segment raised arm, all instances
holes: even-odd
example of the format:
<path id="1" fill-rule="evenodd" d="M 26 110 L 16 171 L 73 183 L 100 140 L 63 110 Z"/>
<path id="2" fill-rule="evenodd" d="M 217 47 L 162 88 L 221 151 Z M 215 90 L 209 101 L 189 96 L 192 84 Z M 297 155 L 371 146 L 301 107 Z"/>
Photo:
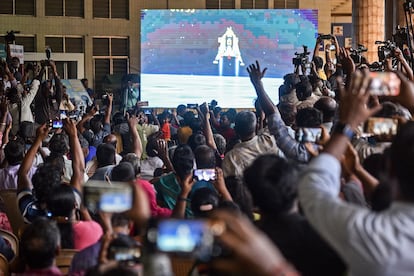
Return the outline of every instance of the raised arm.
<path id="1" fill-rule="evenodd" d="M 108 101 L 109 103 L 105 113 L 104 122 L 104 123 L 109 124 L 110 124 L 110 120 L 112 111 L 113 99 L 113 94 L 108 94 Z"/>
<path id="2" fill-rule="evenodd" d="M 3 133 L 5 132 L 6 127 L 6 123 L 7 117 L 9 113 L 8 106 L 8 102 L 6 97 L 3 97 L 3 98 L 0 103 L 0 110 L 1 114 L 0 117 L 0 132 Z"/>
<path id="3" fill-rule="evenodd" d="M 132 117 L 128 118 L 129 130 L 132 138 L 133 144 L 133 152 L 140 158 L 141 158 L 143 150 L 142 143 L 139 135 L 137 129 L 138 121 L 138 117 L 134 116 L 130 116 Z"/>
<path id="4" fill-rule="evenodd" d="M 62 100 L 62 95 L 63 93 L 62 86 L 59 75 L 58 74 L 55 62 L 51 60 L 49 61 L 50 67 L 51 67 L 55 82 L 55 90 L 56 88 L 55 95 L 56 101 L 60 104 Z"/>
<path id="5" fill-rule="evenodd" d="M 77 123 L 77 127 L 79 131 L 79 132 L 83 134 L 83 132 L 87 129 L 84 126 L 85 122 L 91 119 L 97 111 L 97 109 L 94 105 L 89 112 L 85 114 L 84 115 L 81 120 Z"/>
<path id="6" fill-rule="evenodd" d="M 404 68 L 406 75 L 409 80 L 414 81 L 414 76 L 412 68 L 410 66 L 404 57 L 403 53 L 402 52 L 399 48 L 396 48 L 394 51 L 395 56 L 402 66 L 402 68 Z"/>
<path id="7" fill-rule="evenodd" d="M 204 130 L 204 134 L 206 138 L 206 144 L 210 147 L 215 150 L 217 150 L 217 147 L 214 138 L 212 130 L 210 123 L 210 114 L 209 109 L 207 103 L 204 103 L 197 109 L 200 116 L 200 113 L 203 121 Z"/>
<path id="8" fill-rule="evenodd" d="M 47 136 L 49 132 L 49 129 L 45 123 L 38 128 L 36 132 L 36 136 L 35 140 L 29 150 L 26 154 L 20 166 L 18 173 L 18 185 L 17 190 L 20 191 L 26 189 L 32 189 L 31 179 L 29 179 L 28 174 L 33 164 L 36 154 L 41 146 L 43 141 Z"/>
<path id="9" fill-rule="evenodd" d="M 71 119 L 68 118 L 64 120 L 64 129 L 69 137 L 69 141 L 71 153 L 73 174 L 70 182 L 71 186 L 76 189 L 80 192 L 82 191 L 82 186 L 84 178 L 85 166 L 84 156 L 78 137 L 76 126 Z"/>
<path id="10" fill-rule="evenodd" d="M 247 69 L 252 83 L 255 88 L 259 103 L 262 109 L 265 113 L 268 120 L 268 125 L 270 133 L 275 137 L 277 145 L 283 152 L 287 158 L 291 158 L 300 162 L 308 162 L 312 156 L 306 147 L 304 143 L 300 143 L 290 136 L 287 128 L 279 112 L 264 89 L 264 87 L 261 79 L 263 78 L 267 68 L 261 70 L 258 61 L 256 61 L 256 65 L 252 63 Z M 316 148 L 316 145 L 311 145 Z"/>
<path id="11" fill-rule="evenodd" d="M 188 197 L 195 182 L 193 178 L 192 172 L 182 179 L 179 179 L 179 183 L 181 187 L 181 191 L 179 195 L 176 200 L 176 205 L 175 205 L 172 213 L 172 217 L 177 218 L 184 218 L 185 216 L 185 211 L 188 201 Z"/>

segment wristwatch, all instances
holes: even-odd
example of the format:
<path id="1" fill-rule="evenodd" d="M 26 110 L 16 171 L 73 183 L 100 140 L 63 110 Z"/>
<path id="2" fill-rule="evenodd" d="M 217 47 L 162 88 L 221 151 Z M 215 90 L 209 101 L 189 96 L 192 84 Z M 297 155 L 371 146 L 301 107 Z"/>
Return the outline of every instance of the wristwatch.
<path id="1" fill-rule="evenodd" d="M 346 124 L 338 122 L 335 126 L 333 130 L 333 133 L 341 134 L 346 136 L 347 138 L 351 140 L 355 134 L 355 133 L 352 128 L 349 124 Z"/>

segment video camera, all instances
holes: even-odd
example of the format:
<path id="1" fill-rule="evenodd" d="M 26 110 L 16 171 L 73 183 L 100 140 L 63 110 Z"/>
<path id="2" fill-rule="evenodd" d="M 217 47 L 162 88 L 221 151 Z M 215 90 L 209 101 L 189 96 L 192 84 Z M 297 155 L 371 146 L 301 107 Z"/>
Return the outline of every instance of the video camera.
<path id="1" fill-rule="evenodd" d="M 375 44 L 378 45 L 378 57 L 380 62 L 384 62 L 386 58 L 393 57 L 395 57 L 394 52 L 397 47 L 395 43 L 389 40 L 385 41 L 376 41 Z"/>
<path id="2" fill-rule="evenodd" d="M 367 51 L 368 50 L 364 45 L 358 44 L 358 47 L 356 49 L 352 48 L 350 48 L 350 55 L 354 62 L 354 63 L 358 64 L 362 63 L 363 59 L 362 53 Z"/>
<path id="3" fill-rule="evenodd" d="M 295 56 L 292 60 L 292 62 L 294 66 L 304 66 L 305 68 L 309 68 L 311 67 L 311 63 L 309 62 L 309 58 L 310 52 L 308 52 L 308 47 L 304 45 L 303 46 L 303 53 L 301 53 L 295 52 L 296 58 Z"/>

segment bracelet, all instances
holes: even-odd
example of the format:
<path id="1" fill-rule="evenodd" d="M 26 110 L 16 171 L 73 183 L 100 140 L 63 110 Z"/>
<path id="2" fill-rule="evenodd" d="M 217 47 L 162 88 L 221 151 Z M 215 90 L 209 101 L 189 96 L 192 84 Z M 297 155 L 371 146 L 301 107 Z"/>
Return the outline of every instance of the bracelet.
<path id="1" fill-rule="evenodd" d="M 190 200 L 187 198 L 181 197 L 177 197 L 177 201 L 184 201 L 188 202 Z"/>

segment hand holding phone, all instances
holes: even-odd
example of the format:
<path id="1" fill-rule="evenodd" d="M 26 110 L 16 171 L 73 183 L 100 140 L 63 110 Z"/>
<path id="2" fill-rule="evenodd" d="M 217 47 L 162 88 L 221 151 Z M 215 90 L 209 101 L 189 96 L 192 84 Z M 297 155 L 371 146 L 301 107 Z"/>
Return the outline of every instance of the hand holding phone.
<path id="1" fill-rule="evenodd" d="M 216 170 L 214 169 L 195 169 L 193 172 L 194 178 L 198 181 L 212 181 L 216 179 Z"/>

